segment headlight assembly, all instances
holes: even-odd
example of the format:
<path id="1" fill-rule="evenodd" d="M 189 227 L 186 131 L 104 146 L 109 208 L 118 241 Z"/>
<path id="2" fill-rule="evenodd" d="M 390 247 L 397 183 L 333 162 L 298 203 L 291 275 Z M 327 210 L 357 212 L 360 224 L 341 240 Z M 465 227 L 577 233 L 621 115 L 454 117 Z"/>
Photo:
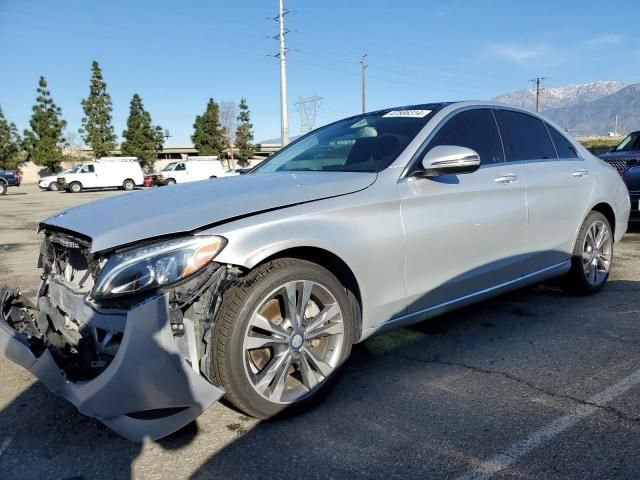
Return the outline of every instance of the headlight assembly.
<path id="1" fill-rule="evenodd" d="M 93 298 L 103 298 L 136 293 L 170 285 L 186 278 L 199 270 L 215 258 L 218 253 L 224 248 L 226 241 L 223 237 L 215 236 L 190 236 L 156 243 L 137 248 L 115 253 L 108 260 L 101 272 L 94 287 L 92 294 Z"/>

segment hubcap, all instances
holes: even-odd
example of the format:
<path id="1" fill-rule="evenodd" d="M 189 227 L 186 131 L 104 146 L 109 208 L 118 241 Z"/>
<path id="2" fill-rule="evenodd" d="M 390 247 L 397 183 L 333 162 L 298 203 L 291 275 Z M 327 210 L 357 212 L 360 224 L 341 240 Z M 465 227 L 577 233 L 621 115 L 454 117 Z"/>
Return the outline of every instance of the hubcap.
<path id="1" fill-rule="evenodd" d="M 345 335 L 342 311 L 335 297 L 323 286 L 310 280 L 295 280 L 280 286 L 265 297 L 250 319 L 243 339 L 243 362 L 246 375 L 254 389 L 259 395 L 273 403 L 290 404 L 301 400 L 316 390 L 338 366 L 344 346 Z"/>
<path id="2" fill-rule="evenodd" d="M 590 285 L 597 286 L 605 281 L 610 268 L 612 255 L 612 237 L 606 224 L 601 221 L 595 221 L 589 228 L 585 237 L 582 256 L 584 274 L 586 279 Z"/>

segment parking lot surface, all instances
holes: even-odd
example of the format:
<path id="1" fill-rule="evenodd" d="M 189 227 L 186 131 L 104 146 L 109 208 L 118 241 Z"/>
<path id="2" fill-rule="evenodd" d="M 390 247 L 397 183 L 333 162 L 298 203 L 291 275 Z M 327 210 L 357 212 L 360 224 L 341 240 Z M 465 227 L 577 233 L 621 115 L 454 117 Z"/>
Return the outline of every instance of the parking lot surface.
<path id="1" fill-rule="evenodd" d="M 218 402 L 193 424 L 161 441 L 135 445 L 123 440 L 98 422 L 78 414 L 74 407 L 50 393 L 27 372 L 0 358 L 0 479 L 186 478 L 462 478 L 531 479 L 640 478 L 640 244 L 640 233 L 630 232 L 617 247 L 612 276 L 604 291 L 592 297 L 569 297 L 551 286 L 536 286 L 508 294 L 418 325 L 377 336 L 357 346 L 337 387 L 316 409 L 293 418 L 264 423 L 251 419 Z M 27 185 L 0 198 L 0 282 L 19 287 L 32 296 L 39 280 L 36 263 L 40 241 L 36 233 L 38 221 L 64 208 L 111 195 L 136 195 L 116 191 L 73 194 L 40 191 Z"/>

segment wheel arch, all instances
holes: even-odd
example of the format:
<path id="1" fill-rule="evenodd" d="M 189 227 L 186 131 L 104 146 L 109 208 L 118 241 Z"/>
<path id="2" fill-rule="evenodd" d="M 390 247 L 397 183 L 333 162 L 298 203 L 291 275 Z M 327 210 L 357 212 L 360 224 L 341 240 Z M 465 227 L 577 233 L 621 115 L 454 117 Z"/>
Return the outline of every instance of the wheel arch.
<path id="1" fill-rule="evenodd" d="M 603 214 L 608 220 L 612 230 L 613 235 L 615 236 L 616 228 L 616 220 L 615 213 L 613 209 L 609 204 L 605 202 L 601 202 L 593 206 L 590 211 L 596 211 Z"/>
<path id="2" fill-rule="evenodd" d="M 262 259 L 255 265 L 251 268 L 252 270 L 270 261 L 280 258 L 295 258 L 312 262 L 317 264 L 327 269 L 343 283 L 349 292 L 353 295 L 356 305 L 353 305 L 354 309 L 354 317 L 356 321 L 355 330 L 356 331 L 355 340 L 358 341 L 361 336 L 362 330 L 362 295 L 358 281 L 353 271 L 345 261 L 333 252 L 320 247 L 302 246 L 283 249 Z"/>

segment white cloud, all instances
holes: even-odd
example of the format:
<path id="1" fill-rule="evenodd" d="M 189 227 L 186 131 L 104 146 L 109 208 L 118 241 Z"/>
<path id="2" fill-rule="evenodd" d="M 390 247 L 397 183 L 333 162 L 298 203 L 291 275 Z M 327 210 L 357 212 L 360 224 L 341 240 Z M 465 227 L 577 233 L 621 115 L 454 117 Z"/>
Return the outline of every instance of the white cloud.
<path id="1" fill-rule="evenodd" d="M 508 44 L 494 44 L 489 46 L 489 53 L 494 56 L 502 59 L 518 63 L 523 63 L 545 57 L 550 54 L 550 48 L 546 45 L 527 45 L 512 43 Z"/>
<path id="2" fill-rule="evenodd" d="M 605 34 L 589 39 L 585 43 L 592 46 L 611 46 L 620 44 L 623 42 L 623 38 L 618 35 L 609 34 Z"/>

